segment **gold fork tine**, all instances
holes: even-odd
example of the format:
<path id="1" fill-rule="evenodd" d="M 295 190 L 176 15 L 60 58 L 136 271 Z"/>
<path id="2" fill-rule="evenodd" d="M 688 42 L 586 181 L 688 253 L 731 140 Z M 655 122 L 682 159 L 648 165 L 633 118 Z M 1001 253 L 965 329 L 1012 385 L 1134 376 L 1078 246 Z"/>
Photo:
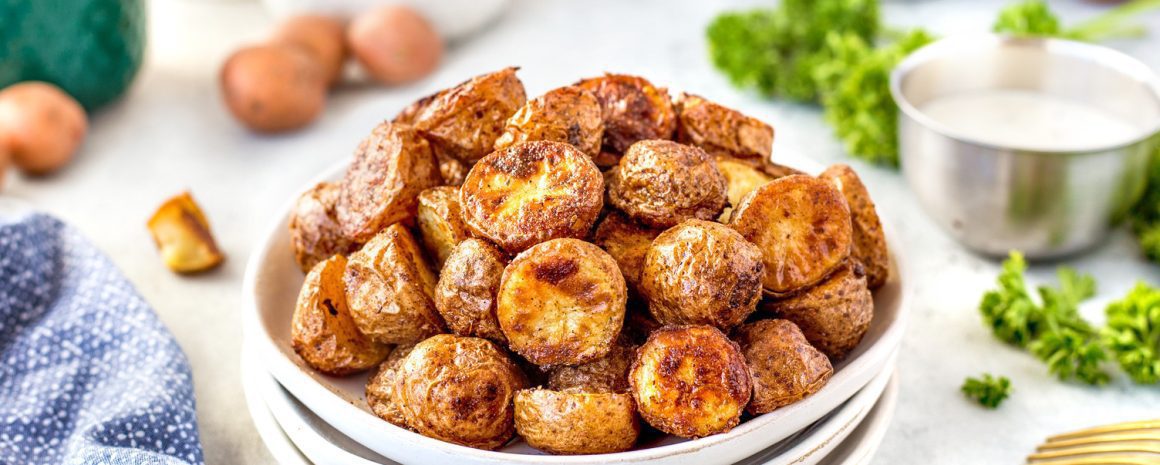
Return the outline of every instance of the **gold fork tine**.
<path id="1" fill-rule="evenodd" d="M 1149 420 L 1129 422 L 1100 426 L 1078 431 L 1055 435 L 1048 438 L 1046 442 L 1052 442 L 1065 439 L 1119 432 L 1160 428 L 1160 418 L 1153 420 Z"/>
<path id="2" fill-rule="evenodd" d="M 1101 456 L 1097 457 L 1091 457 L 1064 459 L 1060 460 L 1037 461 L 1032 463 L 1039 465 L 1156 465 L 1156 459 L 1136 456 Z"/>
<path id="3" fill-rule="evenodd" d="M 1039 451 L 1068 448 L 1093 444 L 1098 444 L 1128 442 L 1155 441 L 1160 441 L 1160 431 L 1152 432 L 1145 431 L 1143 432 L 1131 432 L 1111 433 L 1094 436 L 1077 437 L 1069 439 L 1061 439 L 1047 442 L 1039 446 L 1037 450 Z"/>
<path id="4" fill-rule="evenodd" d="M 1050 450 L 1036 453 L 1028 456 L 1028 460 L 1039 460 L 1081 456 L 1083 455 L 1122 453 L 1137 453 L 1160 454 L 1160 445 L 1143 443 L 1121 443 L 1119 444 L 1109 444 L 1093 445 L 1056 450 Z M 1160 457 L 1154 457 L 1153 460 L 1160 459 Z"/>

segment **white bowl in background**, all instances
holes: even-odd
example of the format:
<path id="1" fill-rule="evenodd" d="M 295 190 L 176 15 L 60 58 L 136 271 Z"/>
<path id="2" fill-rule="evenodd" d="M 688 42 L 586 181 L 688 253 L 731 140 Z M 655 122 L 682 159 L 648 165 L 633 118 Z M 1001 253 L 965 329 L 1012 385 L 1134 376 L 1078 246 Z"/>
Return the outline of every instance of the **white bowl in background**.
<path id="1" fill-rule="evenodd" d="M 320 13 L 349 19 L 362 12 L 384 5 L 401 4 L 415 9 L 429 20 L 442 37 L 448 40 L 456 40 L 477 31 L 501 14 L 507 7 L 509 0 L 262 0 L 267 8 L 277 16 L 282 17 L 305 12 Z"/>

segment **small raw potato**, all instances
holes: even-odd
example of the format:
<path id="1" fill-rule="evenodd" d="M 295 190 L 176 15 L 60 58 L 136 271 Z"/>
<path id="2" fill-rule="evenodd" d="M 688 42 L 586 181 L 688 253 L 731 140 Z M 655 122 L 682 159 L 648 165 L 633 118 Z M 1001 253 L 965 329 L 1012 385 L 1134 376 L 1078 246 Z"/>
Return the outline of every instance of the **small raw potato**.
<path id="1" fill-rule="evenodd" d="M 473 167 L 461 188 L 461 205 L 464 221 L 476 236 L 489 239 L 509 253 L 517 253 L 539 243 L 555 238 L 584 238 L 589 234 L 603 206 L 603 177 L 589 157 L 570 145 L 557 142 L 537 141 L 518 144 L 485 157 Z"/>
<path id="2" fill-rule="evenodd" d="M 554 454 L 602 454 L 628 450 L 634 445 L 639 434 L 640 426 L 632 396 L 626 393 L 563 391 L 534 388 L 519 391 L 514 398 L 515 428 L 529 445 L 537 449 Z"/>
<path id="3" fill-rule="evenodd" d="M 615 74 L 606 74 L 605 76 L 581 80 L 576 85 L 592 92 L 601 103 L 605 128 L 603 145 L 615 153 L 624 153 L 630 146 L 639 141 L 653 139 L 671 139 L 677 125 L 676 115 L 666 89 L 653 86 L 649 81 L 635 76 Z"/>
<path id="4" fill-rule="evenodd" d="M 220 82 L 225 103 L 234 117 L 253 131 L 271 133 L 299 129 L 313 122 L 321 113 L 326 102 L 327 78 L 324 70 L 315 60 L 311 54 L 298 47 L 283 45 L 264 45 L 244 48 L 231 55 L 221 69 Z"/>
<path id="5" fill-rule="evenodd" d="M 407 428 L 401 408 L 396 400 L 395 393 L 398 379 L 397 375 L 399 366 L 414 348 L 413 344 L 397 345 L 368 379 L 365 389 L 365 395 L 368 406 L 375 415 L 397 426 Z"/>
<path id="6" fill-rule="evenodd" d="M 365 371 L 379 364 L 390 353 L 390 346 L 375 342 L 360 332 L 352 318 L 346 302 L 342 280 L 347 261 L 345 257 L 336 255 L 316 265 L 307 275 L 299 294 L 291 325 L 292 348 L 310 366 L 324 373 L 339 376 Z"/>
<path id="7" fill-rule="evenodd" d="M 851 211 L 853 231 L 853 249 L 851 255 L 865 267 L 868 287 L 873 290 L 885 284 L 889 277 L 889 253 L 878 214 L 868 191 L 854 170 L 845 164 L 837 164 L 830 167 L 819 176 L 833 183 L 845 198 Z"/>
<path id="8" fill-rule="evenodd" d="M 747 360 L 753 382 L 753 398 L 746 410 L 752 415 L 759 415 L 796 402 L 817 392 L 827 383 L 833 372 L 832 364 L 825 355 L 810 345 L 798 327 L 791 322 L 780 319 L 768 319 L 746 324 L 737 329 L 734 336 Z"/>
<path id="9" fill-rule="evenodd" d="M 622 334 L 615 343 L 612 349 L 606 356 L 585 364 L 574 366 L 563 366 L 550 370 L 547 383 L 549 388 L 557 391 L 577 389 L 584 392 L 609 392 L 624 393 L 629 391 L 628 372 L 634 359 L 637 346 L 626 336 Z"/>
<path id="10" fill-rule="evenodd" d="M 699 96 L 683 93 L 678 96 L 675 106 L 678 116 L 678 141 L 700 147 L 714 156 L 730 156 L 743 159 L 754 159 L 765 162 L 770 160 L 774 134 L 773 128 L 760 120 L 745 115 L 737 111 L 704 99 Z"/>
<path id="11" fill-rule="evenodd" d="M 25 173 L 34 176 L 51 174 L 69 163 L 81 144 L 87 132 L 87 118 L 84 110 L 78 102 L 58 87 L 44 82 L 22 82 L 0 90 L 0 152 L 7 151 L 7 156 L 0 163 L 6 166 L 9 159 Z"/>
<path id="12" fill-rule="evenodd" d="M 338 19 L 322 15 L 312 14 L 299 14 L 288 19 L 280 25 L 274 33 L 271 42 L 298 47 L 310 54 L 323 71 L 327 84 L 332 86 L 340 80 L 347 55 L 343 24 Z"/>
<path id="13" fill-rule="evenodd" d="M 450 330 L 457 335 L 482 337 L 506 345 L 506 339 L 496 318 L 496 298 L 506 260 L 503 253 L 487 242 L 479 239 L 469 238 L 455 246 L 444 266 L 435 289 L 435 305 Z"/>
<path id="14" fill-rule="evenodd" d="M 523 85 L 516 75 L 515 67 L 476 77 L 457 86 L 439 93 L 429 105 L 415 117 L 415 125 L 432 143 L 438 151 L 470 164 L 492 152 L 496 140 L 502 133 L 507 120 L 526 103 L 526 95 Z"/>
<path id="15" fill-rule="evenodd" d="M 828 182 L 807 176 L 795 175 L 774 180 L 756 189 L 746 196 L 733 211 L 729 225 L 761 249 L 765 268 L 763 283 L 765 290 L 772 295 L 783 295 L 805 288 L 822 280 L 843 262 L 850 254 L 853 235 L 849 209 L 841 193 Z"/>
<path id="16" fill-rule="evenodd" d="M 633 395 L 642 416 L 650 425 L 664 432 L 686 438 L 697 438 L 728 431 L 739 423 L 740 416 L 751 396 L 752 385 L 745 359 L 738 345 L 729 339 L 719 330 L 710 326 L 671 326 L 655 331 L 638 351 L 629 378 Z"/>
<path id="17" fill-rule="evenodd" d="M 494 450 L 508 442 L 514 433 L 513 399 L 516 392 L 529 386 L 526 377 L 504 352 L 487 339 L 449 335 L 437 335 L 417 344 L 400 365 L 397 372 L 398 383 L 395 395 L 407 425 L 425 436 L 474 448 Z"/>
<path id="18" fill-rule="evenodd" d="M 349 257 L 344 280 L 346 296 L 354 320 L 362 332 L 378 342 L 390 344 L 412 343 L 443 331 L 444 326 L 432 300 L 436 279 L 424 260 L 418 245 L 406 228 L 399 224 L 393 224 Z"/>
<path id="19" fill-rule="evenodd" d="M 534 246 L 514 258 L 504 271 L 497 300 L 497 317 L 512 350 L 539 366 L 577 365 L 593 361 L 609 353 L 621 328 L 625 314 L 627 288 L 615 260 L 597 246 L 575 239 L 556 239 Z"/>
<path id="20" fill-rule="evenodd" d="M 348 254 L 358 247 L 344 236 L 336 216 L 335 207 L 339 193 L 339 187 L 335 183 L 323 182 L 302 194 L 297 201 L 289 221 L 291 244 L 295 254 L 295 259 L 304 272 L 308 272 L 317 263 L 337 254 Z"/>
<path id="21" fill-rule="evenodd" d="M 428 143 L 410 126 L 385 122 L 376 127 L 372 133 L 360 143 L 340 185 L 340 194 L 335 208 L 345 236 L 354 242 L 363 243 L 391 224 L 402 221 L 409 221 L 416 216 L 419 195 L 424 189 L 441 185 L 441 179 L 436 160 Z"/>
<path id="22" fill-rule="evenodd" d="M 209 226 L 207 218 L 189 193 L 185 192 L 169 199 L 163 203 L 149 220 L 147 225 L 167 267 L 178 273 L 195 273 L 212 269 L 221 263 L 225 257 L 218 247 Z"/>
<path id="23" fill-rule="evenodd" d="M 495 149 L 500 150 L 521 142 L 541 140 L 564 142 L 574 146 L 595 159 L 599 156 L 604 129 L 600 104 L 591 92 L 575 86 L 556 88 L 535 99 L 529 101 L 507 121 L 504 132 L 495 143 Z"/>
<path id="24" fill-rule="evenodd" d="M 718 223 L 700 220 L 687 220 L 657 236 L 648 250 L 641 279 L 641 291 L 648 301 L 650 311 L 661 325 L 702 324 L 711 325 L 726 331 L 741 323 L 755 310 L 762 295 L 763 264 L 761 250 L 734 230 Z"/>
<path id="25" fill-rule="evenodd" d="M 430 257 L 436 260 L 437 268 L 441 268 L 454 247 L 464 240 L 471 237 L 470 233 L 462 219 L 459 201 L 459 189 L 451 186 L 441 186 L 425 190 L 419 194 L 418 199 L 417 222 L 420 235 L 423 243 Z"/>
<path id="26" fill-rule="evenodd" d="M 709 220 L 717 218 L 727 204 L 726 180 L 717 167 L 714 159 L 701 149 L 670 141 L 658 140 L 640 141 L 629 148 L 610 177 L 608 194 L 611 204 L 636 220 L 655 228 L 668 228 L 690 218 Z"/>
<path id="27" fill-rule="evenodd" d="M 621 213 L 615 211 L 610 213 L 600 222 L 595 231 L 593 242 L 610 254 L 617 262 L 624 278 L 630 290 L 635 291 L 639 288 L 641 274 L 649 247 L 662 230 L 647 227 L 634 222 Z"/>
<path id="28" fill-rule="evenodd" d="M 762 312 L 771 312 L 797 325 L 810 343 L 833 360 L 840 360 L 858 345 L 870 326 L 874 311 L 873 297 L 867 286 L 866 277 L 861 264 L 855 262 L 841 267 L 823 282 L 805 291 L 788 298 L 767 302 L 762 305 Z"/>
<path id="29" fill-rule="evenodd" d="M 412 82 L 428 75 L 438 67 L 443 55 L 443 41 L 428 21 L 411 8 L 400 5 L 388 5 L 357 15 L 348 27 L 346 37 L 352 52 L 366 71 L 375 79 L 386 85 L 396 85 Z"/>

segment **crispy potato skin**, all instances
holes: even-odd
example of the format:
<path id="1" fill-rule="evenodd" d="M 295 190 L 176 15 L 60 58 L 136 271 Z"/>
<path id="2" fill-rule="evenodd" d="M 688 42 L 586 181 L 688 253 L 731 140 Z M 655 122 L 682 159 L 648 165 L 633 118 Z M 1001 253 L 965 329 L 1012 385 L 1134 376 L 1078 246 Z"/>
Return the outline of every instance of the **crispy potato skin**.
<path id="1" fill-rule="evenodd" d="M 600 454 L 629 450 L 635 443 L 640 431 L 639 422 L 632 397 L 625 393 L 562 391 L 535 388 L 522 390 L 516 394 L 514 402 L 516 430 L 533 448 L 554 454 Z"/>
<path id="2" fill-rule="evenodd" d="M 496 296 L 506 261 L 504 254 L 486 241 L 472 238 L 460 242 L 452 251 L 441 273 L 435 289 L 434 303 L 450 330 L 457 335 L 482 337 L 504 345 L 507 341 L 496 318 Z"/>
<path id="3" fill-rule="evenodd" d="M 746 362 L 738 345 L 729 339 L 719 330 L 710 326 L 670 326 L 655 331 L 638 351 L 629 376 L 632 392 L 642 417 L 652 426 L 667 433 L 686 438 L 697 438 L 728 431 L 739 423 L 741 413 L 750 399 L 752 386 Z"/>
<path id="4" fill-rule="evenodd" d="M 762 312 L 771 312 L 797 325 L 810 343 L 833 360 L 840 360 L 856 347 L 868 329 L 874 314 L 873 297 L 866 284 L 866 278 L 860 263 L 854 262 L 838 269 L 823 282 L 794 296 L 762 304 Z"/>
<path id="5" fill-rule="evenodd" d="M 600 103 L 591 92 L 576 86 L 568 86 L 552 90 L 541 96 L 529 101 L 507 120 L 503 133 L 495 142 L 495 150 L 501 150 L 517 143 L 538 140 L 556 141 L 570 144 L 594 159 L 599 156 L 604 129 Z"/>
<path id="6" fill-rule="evenodd" d="M 743 159 L 770 160 L 774 135 L 774 129 L 764 122 L 692 94 L 681 93 L 674 104 L 678 117 L 677 137 L 680 142 L 697 146 L 715 156 L 725 155 Z"/>
<path id="7" fill-rule="evenodd" d="M 362 332 L 378 342 L 392 344 L 412 343 L 444 331 L 444 326 L 432 300 L 435 278 L 425 262 L 418 245 L 407 229 L 399 224 L 393 224 L 350 256 L 343 278 L 346 296 L 354 321 Z"/>
<path id="8" fill-rule="evenodd" d="M 297 201 L 289 221 L 291 242 L 297 262 L 304 272 L 308 272 L 316 264 L 334 255 L 352 253 L 357 246 L 342 234 L 341 226 L 336 217 L 335 207 L 339 194 L 338 186 L 333 183 L 323 182 L 302 194 Z"/>
<path id="9" fill-rule="evenodd" d="M 829 359 L 821 352 L 809 344 L 799 328 L 788 320 L 768 319 L 745 324 L 737 329 L 734 336 L 747 360 L 753 384 L 753 397 L 746 410 L 753 415 L 763 414 L 798 401 L 820 390 L 829 380 L 834 371 Z"/>
<path id="10" fill-rule="evenodd" d="M 387 356 L 390 347 L 373 341 L 361 333 L 352 319 L 343 293 L 342 276 L 347 260 L 340 254 L 319 263 L 308 273 L 301 289 L 292 319 L 291 333 L 292 345 L 295 351 L 308 365 L 327 374 L 344 375 L 366 370 L 375 366 Z"/>
<path id="11" fill-rule="evenodd" d="M 456 245 L 466 239 L 471 237 L 470 231 L 463 222 L 459 200 L 459 189 L 451 186 L 440 186 L 425 190 L 418 195 L 417 226 L 424 246 L 429 256 L 435 260 L 438 268 L 442 268 L 448 256 Z"/>
<path id="12" fill-rule="evenodd" d="M 496 140 L 502 133 L 507 120 L 526 103 L 526 96 L 523 84 L 516 75 L 517 68 L 511 67 L 496 72 L 475 77 L 455 87 L 436 94 L 434 98 L 412 117 L 415 126 L 434 146 L 436 150 L 470 164 L 491 152 Z"/>
<path id="13" fill-rule="evenodd" d="M 633 144 L 641 140 L 654 139 L 671 139 L 677 125 L 676 115 L 666 89 L 653 86 L 649 81 L 635 76 L 616 74 L 605 74 L 604 76 L 582 80 L 575 85 L 593 93 L 601 104 L 605 129 L 602 143 L 614 153 L 623 153 Z"/>
<path id="14" fill-rule="evenodd" d="M 476 236 L 488 239 L 510 253 L 516 253 L 549 239 L 569 237 L 582 238 L 588 235 L 603 206 L 603 178 L 591 159 L 572 146 L 560 142 L 537 141 L 523 143 L 492 153 L 478 162 L 469 173 L 461 189 L 461 204 L 464 221 Z"/>
<path id="15" fill-rule="evenodd" d="M 649 247 L 662 230 L 648 227 L 636 223 L 620 212 L 612 211 L 599 224 L 595 230 L 593 242 L 607 252 L 615 259 L 630 290 L 634 291 L 638 289 L 646 255 Z"/>
<path id="16" fill-rule="evenodd" d="M 601 358 L 585 364 L 574 366 L 563 366 L 552 369 L 549 373 L 547 384 L 550 389 L 557 390 L 579 389 L 585 392 L 611 392 L 624 393 L 629 391 L 628 378 L 628 372 L 634 359 L 637 346 L 629 338 L 622 334 L 617 340 L 608 354 Z"/>
<path id="17" fill-rule="evenodd" d="M 375 415 L 397 426 L 407 428 L 406 422 L 395 396 L 398 369 L 402 362 L 410 353 L 415 344 L 396 345 L 386 359 L 377 368 L 368 379 L 365 389 L 365 395 L 368 406 Z"/>
<path id="18" fill-rule="evenodd" d="M 578 365 L 598 359 L 610 351 L 623 323 L 627 292 L 624 280 L 614 259 L 595 245 L 575 239 L 555 239 L 535 246 L 515 257 L 504 271 L 497 299 L 497 318 L 512 350 L 539 366 Z"/>
<path id="19" fill-rule="evenodd" d="M 794 175 L 778 179 L 759 187 L 746 196 L 732 212 L 730 225 L 762 250 L 765 269 L 763 284 L 766 291 L 774 295 L 785 295 L 821 281 L 843 262 L 850 254 L 853 236 L 849 209 L 841 193 L 828 182 L 807 176 Z"/>
<path id="20" fill-rule="evenodd" d="M 714 326 L 726 331 L 741 323 L 755 310 L 762 295 L 762 279 L 764 270 L 761 250 L 734 230 L 724 225 L 702 220 L 687 220 L 660 234 L 652 243 L 647 253 L 641 277 L 641 291 L 648 301 L 650 311 L 661 325 L 702 324 Z"/>
<path id="21" fill-rule="evenodd" d="M 513 399 L 517 391 L 529 387 L 526 377 L 502 350 L 486 339 L 443 334 L 431 337 L 416 345 L 398 367 L 397 384 L 395 395 L 408 426 L 426 436 L 474 448 L 493 450 L 508 442 L 514 433 L 514 418 Z"/>
<path id="22" fill-rule="evenodd" d="M 717 167 L 715 160 L 699 148 L 662 140 L 645 140 L 632 145 L 611 174 L 608 189 L 609 202 L 635 220 L 654 228 L 668 228 L 686 219 L 692 218 L 709 220 L 717 217 L 726 205 L 726 180 Z"/>
<path id="23" fill-rule="evenodd" d="M 868 191 L 855 171 L 846 164 L 836 164 L 824 171 L 820 177 L 833 183 L 846 200 L 851 212 L 853 232 L 853 244 L 852 257 L 862 263 L 865 268 L 868 287 L 873 290 L 885 284 L 889 277 L 889 253 L 878 214 Z"/>
<path id="24" fill-rule="evenodd" d="M 422 190 L 442 184 L 436 161 L 428 143 L 410 126 L 383 122 L 359 145 L 352 162 L 340 184 L 340 192 L 336 205 L 337 217 L 347 238 L 356 243 L 363 243 L 391 224 L 411 219 L 415 216 L 418 203 L 417 198 Z"/>

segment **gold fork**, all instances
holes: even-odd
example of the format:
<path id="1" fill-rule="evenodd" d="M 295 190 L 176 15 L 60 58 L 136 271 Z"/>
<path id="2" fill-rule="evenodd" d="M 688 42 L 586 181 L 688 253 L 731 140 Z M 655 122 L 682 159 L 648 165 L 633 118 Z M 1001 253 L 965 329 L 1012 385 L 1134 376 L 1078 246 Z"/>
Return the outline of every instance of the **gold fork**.
<path id="1" fill-rule="evenodd" d="M 1037 452 L 1027 457 L 1027 464 L 1058 465 L 1153 465 L 1160 464 L 1160 419 L 1155 419 L 1100 426 L 1083 430 L 1055 435 L 1048 438 L 1046 442 L 1037 448 Z"/>

